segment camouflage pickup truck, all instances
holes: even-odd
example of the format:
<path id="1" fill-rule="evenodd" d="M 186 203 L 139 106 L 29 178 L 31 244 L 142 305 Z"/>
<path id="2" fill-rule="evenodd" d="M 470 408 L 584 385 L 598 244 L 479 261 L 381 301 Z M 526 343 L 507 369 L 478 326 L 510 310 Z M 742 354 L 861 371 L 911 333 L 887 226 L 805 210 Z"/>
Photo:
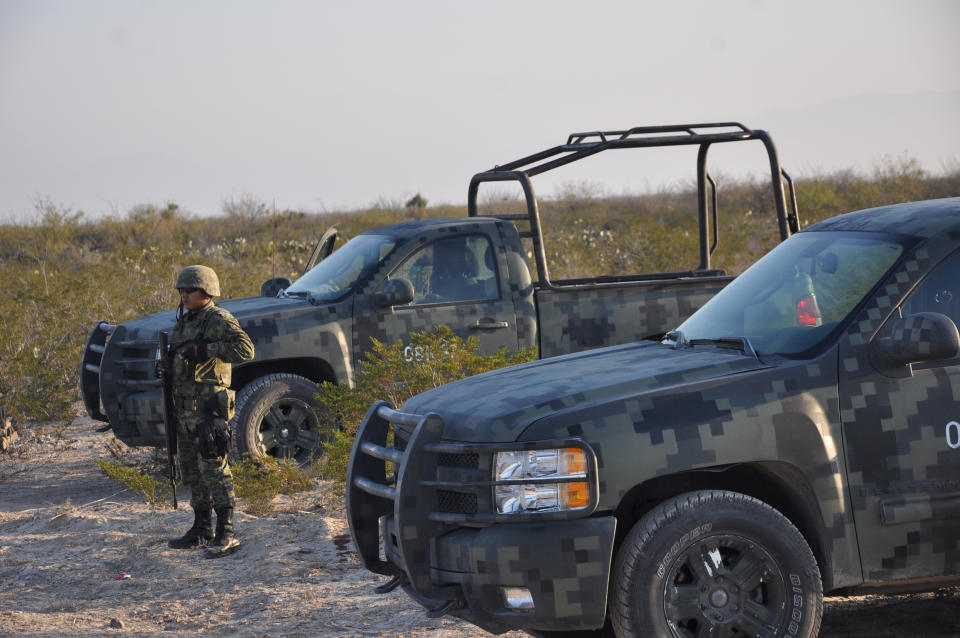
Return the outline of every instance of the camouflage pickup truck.
<path id="1" fill-rule="evenodd" d="M 380 401 L 370 408 L 356 439 L 348 475 L 348 517 L 354 543 L 367 569 L 393 578 L 381 590 L 401 586 L 435 616 L 450 613 L 494 633 L 520 628 L 542 636 L 589 630 L 624 637 L 742 636 L 812 638 L 820 631 L 823 592 L 924 591 L 960 581 L 960 197 L 896 205 L 850 213 L 811 225 L 776 247 L 659 342 L 637 342 L 548 359 L 468 378 L 411 398 L 399 412 Z"/>
<path id="2" fill-rule="evenodd" d="M 781 239 L 798 229 L 795 196 L 768 134 L 736 124 L 714 123 L 574 134 L 563 144 L 473 176 L 468 192 L 468 218 L 405 222 L 368 230 L 332 252 L 335 232 L 324 235 L 298 281 L 272 280 L 264 284 L 261 296 L 221 302 L 239 321 L 255 344 L 255 359 L 233 368 L 232 386 L 237 392 L 237 411 L 232 422 L 236 453 L 251 452 L 307 460 L 323 438 L 314 408 L 317 382 L 353 383 L 354 371 L 374 338 L 384 343 L 407 342 L 409 333 L 444 324 L 462 337 L 478 336 L 483 353 L 537 346 L 542 357 L 655 337 L 682 321 L 733 278 L 710 264 L 717 241 L 717 191 L 706 169 L 707 150 L 713 145 L 752 141 L 765 149 Z M 690 145 L 697 155 L 700 263 L 689 270 L 559 281 L 550 279 L 543 241 L 541 216 L 530 178 L 538 174 L 610 150 L 673 146 Z M 81 391 L 90 416 L 109 423 L 118 438 L 130 445 L 165 445 L 160 388 L 152 373 L 160 331 L 172 330 L 176 316 L 172 310 L 113 325 L 100 321 L 91 332 L 81 361 Z M 525 212 L 495 216 L 482 215 L 477 202 L 481 183 L 517 182 L 523 192 Z M 526 241 L 536 260 L 536 275 L 528 264 Z"/>

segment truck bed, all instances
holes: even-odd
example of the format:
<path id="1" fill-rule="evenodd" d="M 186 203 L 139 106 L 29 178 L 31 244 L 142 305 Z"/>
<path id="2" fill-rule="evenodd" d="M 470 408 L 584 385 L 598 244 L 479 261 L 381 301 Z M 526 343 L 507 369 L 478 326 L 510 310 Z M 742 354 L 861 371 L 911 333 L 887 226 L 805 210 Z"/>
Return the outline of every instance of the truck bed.
<path id="1" fill-rule="evenodd" d="M 693 272 L 668 278 L 659 275 L 649 278 L 612 278 L 597 280 L 572 280 L 553 282 L 550 287 L 537 288 L 535 294 L 539 323 L 539 339 L 540 357 L 546 357 L 651 338 L 656 339 L 677 326 L 734 278 L 716 270 L 704 272 Z"/>

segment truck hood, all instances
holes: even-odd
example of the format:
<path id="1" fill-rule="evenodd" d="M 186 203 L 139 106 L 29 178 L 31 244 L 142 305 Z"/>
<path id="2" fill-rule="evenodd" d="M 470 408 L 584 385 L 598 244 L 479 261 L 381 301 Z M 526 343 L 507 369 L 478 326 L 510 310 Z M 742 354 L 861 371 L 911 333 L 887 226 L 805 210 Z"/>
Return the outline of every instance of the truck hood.
<path id="1" fill-rule="evenodd" d="M 630 344 L 572 354 L 502 369 L 457 381 L 413 397 L 405 403 L 403 411 L 419 414 L 436 411 L 444 420 L 443 439 L 450 441 L 475 442 L 500 442 L 516 440 L 527 427 L 543 417 L 574 406 L 579 410 L 614 400 L 622 400 L 648 392 L 744 373 L 771 366 L 739 351 L 708 346 L 685 347 L 680 349 L 654 342 L 638 342 Z"/>
<path id="2" fill-rule="evenodd" d="M 299 310 L 306 312 L 316 311 L 317 307 L 302 299 L 252 296 L 217 302 L 217 306 L 225 309 L 234 315 L 252 339 L 256 340 L 258 320 L 281 311 L 287 317 Z M 176 321 L 176 309 L 135 318 L 122 324 L 126 331 L 126 338 L 141 340 L 155 340 L 159 330 L 171 331 Z"/>

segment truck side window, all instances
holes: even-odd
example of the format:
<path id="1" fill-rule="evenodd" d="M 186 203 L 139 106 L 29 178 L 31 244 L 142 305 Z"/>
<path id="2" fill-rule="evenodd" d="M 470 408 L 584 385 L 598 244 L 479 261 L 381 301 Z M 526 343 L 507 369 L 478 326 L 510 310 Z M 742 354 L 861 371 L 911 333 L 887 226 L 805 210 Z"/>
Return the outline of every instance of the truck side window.
<path id="1" fill-rule="evenodd" d="M 922 312 L 935 312 L 943 314 L 951 318 L 960 327 L 960 276 L 960 252 L 952 255 L 942 262 L 936 268 L 911 294 L 902 306 L 902 316 Z"/>
<path id="2" fill-rule="evenodd" d="M 414 304 L 445 303 L 467 301 L 499 299 L 499 290 L 496 267 L 493 258 L 493 250 L 489 239 L 484 235 L 471 235 L 446 238 L 426 244 L 411 255 L 391 274 L 391 278 L 403 277 L 410 281 L 414 288 Z"/>

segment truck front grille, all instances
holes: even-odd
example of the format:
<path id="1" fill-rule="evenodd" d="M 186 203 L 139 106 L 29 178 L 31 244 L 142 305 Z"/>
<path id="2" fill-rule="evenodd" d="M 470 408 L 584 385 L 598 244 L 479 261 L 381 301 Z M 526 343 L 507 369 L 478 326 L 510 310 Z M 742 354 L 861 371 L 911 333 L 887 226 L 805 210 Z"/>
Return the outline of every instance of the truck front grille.
<path id="1" fill-rule="evenodd" d="M 456 492 L 441 489 L 437 491 L 438 510 L 444 513 L 448 513 L 472 515 L 477 514 L 478 508 L 478 500 L 476 494 Z"/>
<path id="2" fill-rule="evenodd" d="M 460 468 L 477 469 L 479 462 L 479 454 L 473 453 L 440 453 L 438 456 L 438 464 L 442 466 L 448 466 Z"/>

